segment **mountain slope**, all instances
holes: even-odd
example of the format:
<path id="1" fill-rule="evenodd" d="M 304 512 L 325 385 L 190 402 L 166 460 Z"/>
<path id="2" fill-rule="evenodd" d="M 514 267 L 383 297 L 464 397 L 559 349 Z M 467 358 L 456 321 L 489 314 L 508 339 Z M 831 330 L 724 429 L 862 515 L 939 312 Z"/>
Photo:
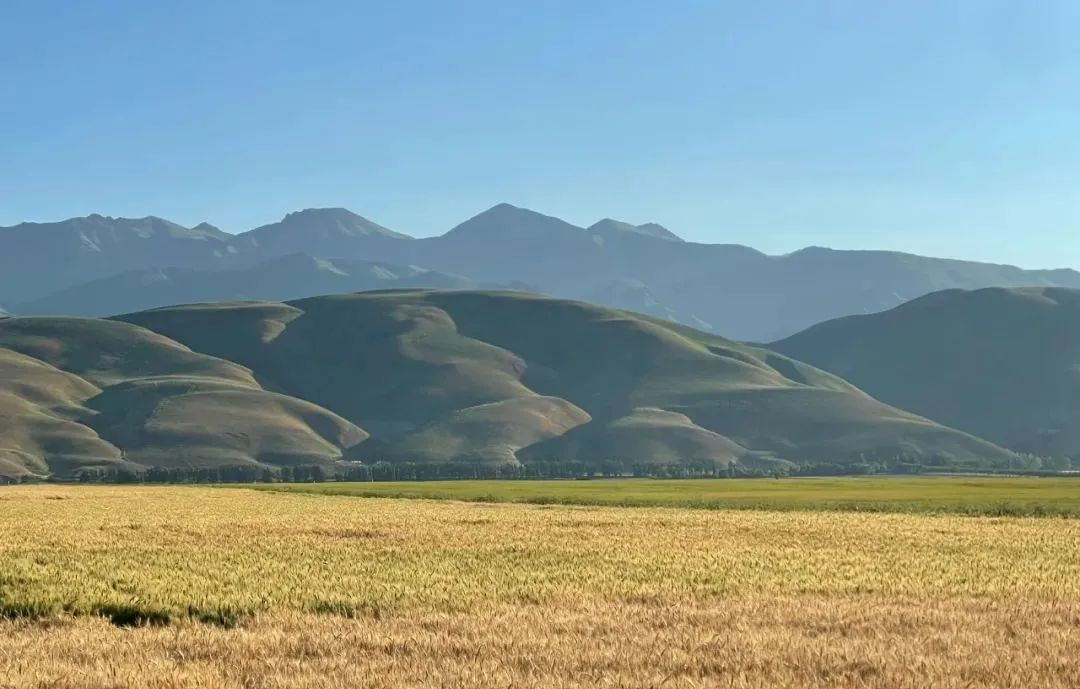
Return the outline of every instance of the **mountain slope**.
<path id="1" fill-rule="evenodd" d="M 883 313 L 845 318 L 827 322 L 769 346 L 838 374 L 885 401 L 1021 451 L 1046 456 L 1080 458 L 1080 291 L 1055 288 L 992 289 L 971 291 L 951 290 L 932 294 Z"/>
<path id="2" fill-rule="evenodd" d="M 112 218 L 93 215 L 54 223 L 27 223 L 0 229 L 0 295 L 7 304 L 35 298 L 56 290 L 125 271 L 156 266 L 191 267 L 209 267 L 228 258 L 231 236 L 205 223 L 190 229 L 156 217 L 136 219 Z"/>
<path id="3" fill-rule="evenodd" d="M 422 265 L 492 281 L 521 280 L 546 293 L 638 310 L 720 332 L 740 340 L 767 341 L 791 334 L 823 320 L 845 315 L 878 312 L 931 292 L 949 288 L 1044 286 L 1080 287 L 1080 273 L 1073 271 L 1025 271 L 1016 267 L 914 256 L 895 252 L 831 250 L 814 247 L 783 256 L 768 256 L 745 246 L 664 241 L 636 232 L 583 230 L 526 210 L 503 205 L 481 215 L 443 237 L 420 241 L 410 248 L 423 253 L 413 259 Z M 459 239 L 466 229 L 478 225 L 483 226 L 482 242 Z M 627 291 L 627 284 L 640 285 L 642 292 Z"/>
<path id="4" fill-rule="evenodd" d="M 1080 273 L 1069 270 L 1031 271 L 1011 266 L 932 258 L 882 251 L 842 251 L 813 247 L 782 256 L 769 256 L 743 245 L 685 243 L 622 222 L 602 221 L 588 230 L 527 209 L 501 204 L 459 225 L 443 236 L 395 244 L 391 254 L 367 257 L 411 263 L 492 283 L 523 282 L 546 294 L 638 310 L 747 341 L 768 341 L 794 333 L 813 324 L 840 316 L 882 311 L 931 292 L 949 288 L 1044 286 L 1080 287 Z"/>
<path id="5" fill-rule="evenodd" d="M 105 316 L 177 304 L 214 301 L 273 300 L 293 299 L 322 294 L 391 288 L 431 288 L 460 289 L 477 287 L 469 279 L 419 268 L 345 259 L 330 260 L 314 258 L 304 254 L 294 254 L 238 270 L 205 271 L 185 269 L 156 269 L 128 272 L 68 289 L 13 307 L 17 313 L 35 315 Z"/>
<path id="6" fill-rule="evenodd" d="M 732 461 L 750 466 L 820 463 L 851 464 L 863 461 L 936 458 L 947 464 L 1004 465 L 1010 454 L 993 445 L 882 404 L 834 376 L 780 355 L 644 316 L 581 303 L 518 293 L 455 291 L 386 291 L 312 298 L 286 303 L 207 304 L 160 309 L 117 317 L 184 343 L 193 350 L 236 362 L 250 369 L 262 386 L 327 408 L 373 435 L 356 453 L 366 459 L 422 463 L 460 462 L 505 463 L 613 459 L 640 464 L 689 463 L 723 469 Z M 620 453 L 598 458 L 596 452 Z"/>
<path id="7" fill-rule="evenodd" d="M 230 241 L 230 246 L 236 256 L 245 264 L 272 259 L 291 254 L 303 253 L 324 258 L 351 258 L 375 260 L 393 260 L 389 257 L 395 254 L 393 246 L 413 239 L 407 235 L 390 230 L 343 208 L 326 208 L 322 209 L 308 209 L 288 214 L 281 221 L 256 228 L 238 235 Z"/>
<path id="8" fill-rule="evenodd" d="M 587 232 L 598 234 L 613 234 L 621 232 L 630 232 L 652 237 L 682 242 L 683 240 L 666 228 L 656 223 L 648 223 L 636 226 L 629 223 L 614 220 L 609 218 L 605 218 L 587 228 Z"/>

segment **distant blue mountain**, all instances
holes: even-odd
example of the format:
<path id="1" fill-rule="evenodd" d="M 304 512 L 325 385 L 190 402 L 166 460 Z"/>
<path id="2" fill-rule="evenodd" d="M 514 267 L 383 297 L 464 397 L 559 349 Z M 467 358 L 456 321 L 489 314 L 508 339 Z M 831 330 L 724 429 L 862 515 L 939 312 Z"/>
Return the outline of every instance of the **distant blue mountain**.
<path id="1" fill-rule="evenodd" d="M 247 293 L 282 299 L 311 295 L 313 290 L 340 291 L 385 284 L 365 267 L 342 268 L 344 260 L 379 264 L 405 282 L 450 279 L 452 284 L 526 285 L 540 292 L 647 313 L 742 340 L 772 341 L 833 317 L 882 311 L 931 292 L 953 288 L 1047 286 L 1080 287 L 1080 274 L 1072 270 L 1025 270 L 1012 266 L 933 258 L 886 251 L 843 251 L 813 247 L 782 256 L 770 256 L 743 245 L 686 243 L 668 229 L 653 223 L 636 225 L 606 218 L 587 228 L 507 204 L 500 204 L 462 223 L 442 236 L 418 239 L 391 230 L 344 209 L 311 209 L 289 214 L 280 221 L 234 236 L 205 223 L 189 229 L 160 218 L 127 219 L 92 216 L 45 224 L 28 223 L 0 229 L 0 302 L 13 312 L 108 314 L 172 301 L 230 299 Z M 334 276 L 335 268 L 291 265 L 278 279 L 269 277 L 273 261 L 299 254 L 328 260 L 354 280 Z M 418 266 L 429 272 L 408 276 L 401 266 Z M 230 274 L 213 280 L 203 274 L 222 271 Z M 145 298 L 130 293 L 144 290 Z"/>

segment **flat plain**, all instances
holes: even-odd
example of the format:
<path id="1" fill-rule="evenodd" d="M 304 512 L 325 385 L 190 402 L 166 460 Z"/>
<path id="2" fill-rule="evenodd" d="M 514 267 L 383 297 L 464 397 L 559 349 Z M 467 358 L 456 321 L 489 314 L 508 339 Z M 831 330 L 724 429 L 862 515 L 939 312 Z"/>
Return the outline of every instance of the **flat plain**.
<path id="1" fill-rule="evenodd" d="M 361 497 L 413 498 L 487 502 L 712 509 L 821 510 L 867 512 L 948 513 L 993 516 L 1080 516 L 1080 477 L 1040 477 L 944 476 L 870 477 L 692 480 L 620 479 L 591 480 L 381 482 L 282 484 L 256 485 L 257 489 Z"/>
<path id="2" fill-rule="evenodd" d="M 45 485 L 5 488 L 0 497 L 0 687 L 463 687 L 710 686 L 761 687 L 1072 687 L 1080 683 L 1080 519 L 964 515 L 546 505 L 391 499 L 201 487 L 101 487 Z"/>

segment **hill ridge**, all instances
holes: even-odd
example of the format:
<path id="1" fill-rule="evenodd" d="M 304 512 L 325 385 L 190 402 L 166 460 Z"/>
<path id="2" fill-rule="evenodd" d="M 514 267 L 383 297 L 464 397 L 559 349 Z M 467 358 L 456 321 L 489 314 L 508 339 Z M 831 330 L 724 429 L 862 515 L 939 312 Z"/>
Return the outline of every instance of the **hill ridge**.
<path id="1" fill-rule="evenodd" d="M 85 472 L 150 471 L 290 471 L 293 466 L 318 466 L 327 474 L 386 465 L 427 472 L 530 471 L 559 475 L 589 466 L 665 475 L 738 471 L 798 471 L 828 465 L 839 471 L 863 471 L 898 463 L 940 462 L 948 466 L 1006 466 L 1014 455 L 989 443 L 884 404 L 830 374 L 779 354 L 643 315 L 581 302 L 513 291 L 400 289 L 318 296 L 286 302 L 254 301 L 165 307 L 106 319 L 17 316 L 0 324 L 0 473 L 74 478 Z"/>
<path id="2" fill-rule="evenodd" d="M 834 372 L 881 399 L 1012 448 L 1056 460 L 1080 459 L 1080 407 L 1076 393 L 1080 388 L 1080 344 L 1080 299 L 1080 290 L 1052 287 L 993 288 L 973 290 L 952 289 L 933 293 L 881 313 L 834 319 L 769 345 L 773 349 Z"/>

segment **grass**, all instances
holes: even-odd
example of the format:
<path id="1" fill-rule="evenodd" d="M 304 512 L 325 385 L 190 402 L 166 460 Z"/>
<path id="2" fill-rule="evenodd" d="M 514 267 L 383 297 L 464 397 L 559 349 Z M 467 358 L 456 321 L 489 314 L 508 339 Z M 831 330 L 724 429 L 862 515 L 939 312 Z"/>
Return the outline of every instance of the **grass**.
<path id="1" fill-rule="evenodd" d="M 942 477 L 807 478 L 696 480 L 611 479 L 583 481 L 472 481 L 287 484 L 259 485 L 261 490 L 361 497 L 413 498 L 477 502 L 686 508 L 709 509 L 798 510 L 916 513 L 947 513 L 988 516 L 1080 516 L 1080 478 Z"/>
<path id="2" fill-rule="evenodd" d="M 83 469 L 160 467 L 190 469 L 256 465 L 256 460 L 277 461 L 283 456 L 312 463 L 328 463 L 340 459 L 343 450 L 367 439 L 367 434 L 341 418 L 308 402 L 263 390 L 247 369 L 230 362 L 197 353 L 165 337 L 125 323 L 99 319 L 32 317 L 3 320 L 0 331 L 0 476 L 75 476 Z"/>
<path id="3" fill-rule="evenodd" d="M 1080 575 L 1080 521 L 1005 517 L 976 519 L 953 515 L 875 514 L 555 506 L 395 500 L 203 487 L 42 486 L 0 489 L 0 688 L 43 687 L 381 687 L 450 686 L 615 687 L 696 686 L 777 687 L 1067 687 L 1080 681 Z"/>
<path id="4" fill-rule="evenodd" d="M 319 297 L 288 303 L 195 304 L 131 314 L 112 320 L 42 317 L 4 319 L 0 329 L 0 476 L 74 480 L 87 471 L 111 474 L 157 468 L 193 473 L 227 467 L 329 465 L 343 459 L 426 465 L 566 462 L 616 459 L 625 467 L 721 469 L 731 464 L 751 470 L 825 463 L 847 466 L 858 460 L 937 456 L 950 467 L 1004 468 L 1015 457 L 1001 448 L 876 401 L 835 376 L 772 353 L 688 328 L 609 308 L 516 292 L 397 290 Z"/>
<path id="5" fill-rule="evenodd" d="M 772 353 L 678 325 L 604 307 L 524 293 L 422 290 L 330 295 L 281 304 L 241 304 L 178 306 L 119 317 L 180 341 L 195 351 L 243 364 L 276 391 L 318 404 L 372 433 L 378 442 L 357 447 L 350 458 L 405 460 L 419 464 L 477 463 L 500 467 L 508 460 L 591 460 L 599 456 L 615 457 L 631 465 L 726 466 L 733 455 L 756 469 L 766 456 L 794 462 L 851 462 L 855 457 L 942 456 L 953 466 L 1002 467 L 1010 454 L 995 446 L 877 402 L 835 376 Z M 182 443 L 164 449 L 183 456 Z M 658 424 L 656 410 L 670 413 Z M 596 421 L 577 427 L 589 415 Z"/>

